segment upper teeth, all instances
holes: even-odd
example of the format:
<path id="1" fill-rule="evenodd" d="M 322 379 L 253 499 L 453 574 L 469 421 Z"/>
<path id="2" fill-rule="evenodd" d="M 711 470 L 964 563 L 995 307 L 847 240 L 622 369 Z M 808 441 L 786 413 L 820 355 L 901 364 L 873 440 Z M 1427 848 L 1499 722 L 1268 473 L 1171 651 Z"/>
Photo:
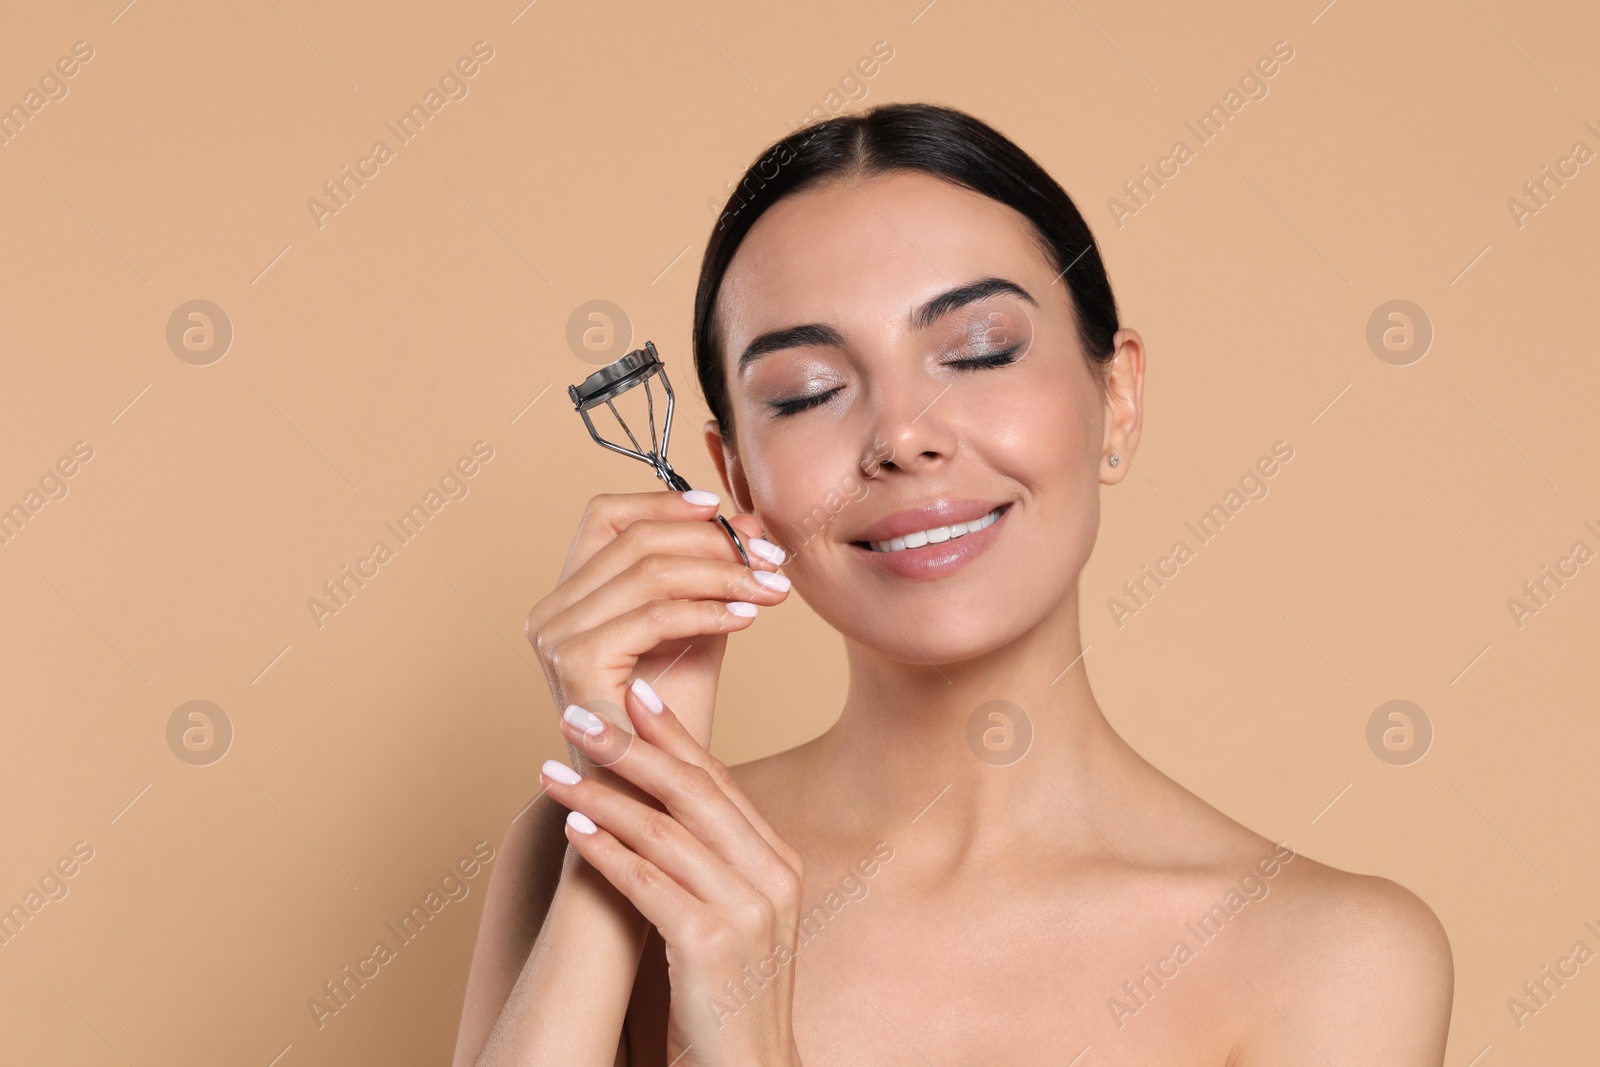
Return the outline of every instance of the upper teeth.
<path id="1" fill-rule="evenodd" d="M 937 527 L 888 540 L 868 542 L 873 551 L 884 552 L 895 552 L 939 543 L 981 530 L 994 523 L 1004 506 L 995 509 L 983 517 L 969 522 Z"/>

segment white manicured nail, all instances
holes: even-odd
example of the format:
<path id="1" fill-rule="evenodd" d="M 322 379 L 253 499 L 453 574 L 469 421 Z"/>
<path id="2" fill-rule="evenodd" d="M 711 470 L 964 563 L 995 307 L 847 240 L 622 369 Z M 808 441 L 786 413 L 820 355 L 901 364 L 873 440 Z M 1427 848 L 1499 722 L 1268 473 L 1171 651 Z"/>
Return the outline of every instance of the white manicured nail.
<path id="1" fill-rule="evenodd" d="M 782 565 L 787 557 L 785 552 L 779 546 L 760 538 L 751 538 L 747 543 L 749 549 L 762 559 L 775 565 Z"/>
<path id="2" fill-rule="evenodd" d="M 574 810 L 569 812 L 566 820 L 567 824 L 577 831 L 586 835 L 595 833 L 597 828 L 590 818 L 578 811 Z"/>
<path id="3" fill-rule="evenodd" d="M 754 617 L 758 611 L 758 606 L 752 603 L 735 601 L 727 603 L 727 608 L 729 612 L 735 615 L 743 617 Z"/>
<path id="4" fill-rule="evenodd" d="M 663 702 L 651 686 L 641 678 L 635 678 L 631 683 L 630 688 L 640 700 L 652 712 L 658 714 L 663 711 Z"/>
<path id="5" fill-rule="evenodd" d="M 542 766 L 542 772 L 551 779 L 562 784 L 573 785 L 581 782 L 581 776 L 569 766 L 557 760 L 546 760 Z"/>
<path id="6" fill-rule="evenodd" d="M 756 571 L 752 573 L 756 581 L 766 587 L 778 591 L 784 591 L 789 589 L 792 581 L 786 576 L 772 572 Z"/>
<path id="7" fill-rule="evenodd" d="M 720 496 L 712 492 L 699 489 L 694 489 L 682 493 L 683 497 L 688 503 L 699 506 L 717 506 L 720 502 Z"/>
<path id="8" fill-rule="evenodd" d="M 563 717 L 566 721 L 586 734 L 592 734 L 600 732 L 604 727 L 603 721 L 585 709 L 576 704 L 571 704 L 564 710 Z"/>

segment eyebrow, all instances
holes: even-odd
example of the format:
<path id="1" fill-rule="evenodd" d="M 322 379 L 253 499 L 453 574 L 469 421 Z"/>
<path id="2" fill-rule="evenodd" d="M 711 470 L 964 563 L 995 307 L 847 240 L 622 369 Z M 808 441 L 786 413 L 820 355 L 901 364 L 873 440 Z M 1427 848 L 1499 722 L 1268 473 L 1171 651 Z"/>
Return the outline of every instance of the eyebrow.
<path id="1" fill-rule="evenodd" d="M 947 290 L 912 310 L 908 322 L 913 330 L 922 331 L 943 316 L 962 307 L 996 295 L 1012 295 L 1038 307 L 1037 302 L 1021 285 L 1000 277 L 988 277 Z M 810 323 L 769 331 L 758 336 L 745 346 L 738 358 L 736 372 L 742 375 L 748 367 L 763 355 L 784 349 L 808 347 L 843 347 L 844 338 L 837 328 L 825 323 Z"/>

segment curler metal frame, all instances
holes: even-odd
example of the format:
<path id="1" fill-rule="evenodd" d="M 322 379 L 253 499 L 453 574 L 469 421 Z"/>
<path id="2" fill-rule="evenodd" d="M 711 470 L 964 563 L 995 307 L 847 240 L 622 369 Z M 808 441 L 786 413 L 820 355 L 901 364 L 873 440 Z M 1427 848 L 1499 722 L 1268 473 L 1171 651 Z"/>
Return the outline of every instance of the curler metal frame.
<path id="1" fill-rule="evenodd" d="M 674 394 L 664 366 L 653 343 L 646 340 L 644 348 L 635 350 L 590 375 L 581 384 L 568 386 L 568 394 L 593 439 L 603 447 L 647 463 L 668 487 L 683 493 L 693 488 L 671 466 L 666 457 L 674 408 Z M 613 399 L 641 384 L 645 387 L 649 425 L 650 447 L 647 452 L 612 403 Z M 603 404 L 610 410 L 634 447 L 629 448 L 608 440 L 599 433 L 590 416 L 590 410 Z M 658 443 L 653 400 L 649 380 L 658 376 L 666 395 L 666 406 L 660 438 Z M 736 531 L 720 513 L 713 517 L 729 536 L 746 567 L 750 566 L 750 558 Z"/>

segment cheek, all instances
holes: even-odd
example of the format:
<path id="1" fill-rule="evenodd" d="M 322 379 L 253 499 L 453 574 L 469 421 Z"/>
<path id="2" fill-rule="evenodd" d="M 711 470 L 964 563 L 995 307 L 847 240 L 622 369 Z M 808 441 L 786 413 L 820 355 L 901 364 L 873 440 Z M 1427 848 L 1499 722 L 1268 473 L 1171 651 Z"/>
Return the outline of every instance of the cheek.
<path id="1" fill-rule="evenodd" d="M 1081 383 L 1060 372 L 1044 373 L 1020 375 L 1000 386 L 969 393 L 962 411 L 965 435 L 987 465 L 1037 491 L 1061 489 L 1069 472 L 1081 469 L 1098 444 L 1099 434 L 1090 420 L 1103 418 L 1098 397 L 1089 395 Z"/>
<path id="2" fill-rule="evenodd" d="M 768 533 L 797 556 L 804 545 L 823 534 L 843 510 L 854 505 L 848 492 L 854 484 L 856 496 L 860 495 L 859 458 L 841 432 L 819 434 L 789 432 L 751 439 L 743 450 L 753 506 Z"/>
<path id="3" fill-rule="evenodd" d="M 1022 376 L 977 401 L 963 413 L 965 435 L 981 466 L 1016 484 L 1030 521 L 1017 524 L 1012 542 L 1024 556 L 1047 561 L 1051 574 L 1036 573 L 1040 588 L 1056 587 L 1087 560 L 1096 537 L 1100 516 L 1099 453 L 1102 436 L 1094 423 L 1104 419 L 1101 397 L 1087 371 L 1079 378 L 1063 367 L 1051 367 L 1050 373 Z"/>

